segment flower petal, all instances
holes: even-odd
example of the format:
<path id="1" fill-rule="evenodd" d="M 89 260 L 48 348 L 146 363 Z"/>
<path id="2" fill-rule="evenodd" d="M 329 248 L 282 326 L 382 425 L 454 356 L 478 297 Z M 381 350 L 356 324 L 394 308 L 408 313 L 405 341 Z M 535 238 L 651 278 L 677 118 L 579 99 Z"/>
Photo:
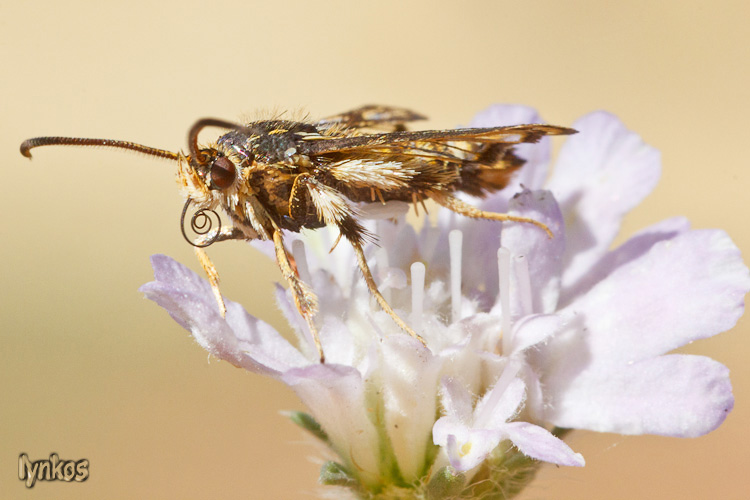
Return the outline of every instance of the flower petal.
<path id="1" fill-rule="evenodd" d="M 567 288 L 560 300 L 559 306 L 563 307 L 576 297 L 585 293 L 594 285 L 605 278 L 614 270 L 643 255 L 658 242 L 671 239 L 678 235 L 688 231 L 690 227 L 689 221 L 682 217 L 674 217 L 657 223 L 638 232 L 616 249 L 609 252 L 587 271 L 577 283 Z"/>
<path id="2" fill-rule="evenodd" d="M 576 316 L 583 322 L 579 334 L 586 347 L 578 346 L 590 354 L 593 364 L 610 365 L 614 363 L 624 364 L 667 352 L 697 339 L 706 338 L 727 330 L 734 326 L 744 310 L 744 297 L 750 288 L 750 273 L 742 261 L 739 250 L 725 233 L 719 230 L 689 231 L 672 239 L 655 244 L 648 253 L 617 269 L 605 279 L 565 309 L 565 314 Z M 575 347 L 571 344 L 566 347 L 569 353 Z M 558 337 L 552 343 L 565 342 Z"/>
<path id="3" fill-rule="evenodd" d="M 383 358 L 381 366 L 385 368 L 381 372 L 385 427 L 387 431 L 403 477 L 409 482 L 418 479 L 423 469 L 437 409 L 436 397 L 438 385 L 441 358 L 435 356 L 417 340 L 403 334 L 397 334 L 386 338 L 383 342 L 381 354 Z"/>
<path id="4" fill-rule="evenodd" d="M 511 200 L 509 213 L 517 216 L 528 217 L 544 224 L 553 232 L 555 238 L 549 238 L 545 232 L 536 226 L 526 223 L 505 223 L 502 234 L 502 245 L 509 250 L 514 257 L 524 256 L 529 264 L 530 289 L 532 294 L 532 311 L 526 311 L 527 314 L 533 312 L 548 313 L 554 311 L 559 295 L 562 265 L 566 244 L 565 229 L 561 211 L 550 191 L 532 191 L 525 190 Z"/>
<path id="5" fill-rule="evenodd" d="M 573 451 L 568 445 L 545 429 L 541 427 L 525 422 L 513 422 L 506 425 L 504 429 L 515 446 L 523 453 L 532 458 L 554 464 L 581 467 L 585 465 L 585 461 L 582 455 Z"/>
<path id="6" fill-rule="evenodd" d="M 447 440 L 445 449 L 451 464 L 457 471 L 462 472 L 468 471 L 478 466 L 497 446 L 501 439 L 501 434 L 499 431 L 479 429 L 469 431 L 468 438 L 462 440 L 458 438 L 458 434 L 449 434 Z"/>
<path id="7" fill-rule="evenodd" d="M 734 403 L 728 369 L 723 365 L 707 357 L 688 355 L 668 355 L 642 361 L 618 369 L 586 371 L 571 379 L 549 378 L 545 387 L 549 396 L 547 417 L 555 426 L 627 434 L 654 434 L 679 437 L 695 437 L 712 431 L 722 423 L 732 408 Z"/>
<path id="8" fill-rule="evenodd" d="M 554 314 L 547 314 L 543 315 L 533 315 L 524 317 L 514 325 L 512 335 L 511 349 L 508 355 L 515 353 L 519 353 L 550 338 L 563 328 L 564 319 L 560 315 Z"/>
<path id="9" fill-rule="evenodd" d="M 155 255 L 150 259 L 155 272 L 156 281 L 145 284 L 139 289 L 147 297 L 166 309 L 179 324 L 192 333 L 196 341 L 214 356 L 251 371 L 276 376 L 280 372 L 295 366 L 303 366 L 310 363 L 268 324 L 249 315 L 240 304 L 224 299 L 227 309 L 226 319 L 221 317 L 213 294 L 209 284 L 195 273 L 167 256 Z"/>
<path id="10" fill-rule="evenodd" d="M 630 131 L 614 116 L 604 112 L 597 112 L 587 115 L 572 125 L 580 132 L 566 141 L 561 150 L 557 164 L 547 186 L 554 194 L 565 216 L 568 245 L 567 262 L 563 282 L 565 287 L 574 285 L 597 260 L 605 254 L 619 230 L 622 217 L 639 203 L 655 186 L 660 175 L 660 153 L 644 143 L 638 135 Z"/>
<path id="11" fill-rule="evenodd" d="M 282 376 L 282 380 L 294 390 L 327 434 L 335 451 L 344 459 L 350 472 L 357 472 L 365 483 L 378 481 L 380 463 L 378 434 L 368 415 L 364 381 L 357 370 L 349 366 L 326 364 L 319 364 L 290 370 Z"/>
<path id="12" fill-rule="evenodd" d="M 442 381 L 441 402 L 445 415 L 466 425 L 471 422 L 473 408 L 471 395 L 466 388 L 460 381 L 453 377 L 444 377 Z M 444 440 L 439 443 L 435 444 L 445 445 Z"/>
<path id="13" fill-rule="evenodd" d="M 480 429 L 502 430 L 505 426 L 507 421 L 514 417 L 520 409 L 525 397 L 525 384 L 520 378 L 514 378 L 507 380 L 502 380 L 511 377 L 515 377 L 517 370 L 506 368 L 506 370 L 492 389 L 485 394 L 477 404 L 475 410 L 473 428 Z"/>

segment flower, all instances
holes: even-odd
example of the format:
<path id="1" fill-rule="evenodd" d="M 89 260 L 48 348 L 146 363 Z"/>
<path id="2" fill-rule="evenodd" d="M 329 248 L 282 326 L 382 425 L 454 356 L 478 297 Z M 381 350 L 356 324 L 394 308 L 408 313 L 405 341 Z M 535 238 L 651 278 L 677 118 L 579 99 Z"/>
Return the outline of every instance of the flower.
<path id="1" fill-rule="evenodd" d="M 329 254 L 336 235 L 324 229 L 293 239 L 292 248 L 300 275 L 321 297 L 317 319 L 327 362 L 320 365 L 306 327 L 285 290 L 277 286 L 277 301 L 299 338 L 295 348 L 265 322 L 249 315 L 239 304 L 227 300 L 227 318 L 221 318 L 208 283 L 166 256 L 152 257 L 156 280 L 141 288 L 212 354 L 235 365 L 282 380 L 295 391 L 311 412 L 292 417 L 336 452 L 339 462 L 325 465 L 321 474 L 324 483 L 345 485 L 358 495 L 393 497 L 396 491 L 442 498 L 500 488 L 510 496 L 531 479 L 536 461 L 581 467 L 585 461 L 557 436 L 559 428 L 690 437 L 706 433 L 718 427 L 734 405 L 727 368 L 702 356 L 667 354 L 681 345 L 731 329 L 742 313 L 750 275 L 730 237 L 718 230 L 690 230 L 685 219 L 670 219 L 641 231 L 619 247 L 610 249 L 624 215 L 654 188 L 659 175 L 659 154 L 611 115 L 600 112 L 586 116 L 573 125 L 581 133 L 568 140 L 546 185 L 549 144 L 521 145 L 517 150 L 528 162 L 513 185 L 481 202 L 481 209 L 530 217 L 547 225 L 556 236 L 551 240 L 534 225 L 477 221 L 441 211 L 434 226 L 428 223 L 419 231 L 402 221 L 389 220 L 404 211 L 403 203 L 370 206 L 370 226 L 381 242 L 365 249 L 386 300 L 427 341 L 427 347 L 400 331 L 387 314 L 375 307 L 357 271 L 353 252 L 342 244 Z M 541 122 L 533 110 L 517 106 L 495 106 L 480 114 L 470 125 L 479 126 Z"/>

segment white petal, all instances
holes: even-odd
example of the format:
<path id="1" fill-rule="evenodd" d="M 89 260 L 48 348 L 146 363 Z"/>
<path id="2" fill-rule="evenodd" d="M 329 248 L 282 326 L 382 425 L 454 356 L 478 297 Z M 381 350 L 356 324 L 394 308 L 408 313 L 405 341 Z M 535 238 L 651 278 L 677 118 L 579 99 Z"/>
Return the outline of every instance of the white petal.
<path id="1" fill-rule="evenodd" d="M 459 440 L 455 434 L 448 434 L 446 449 L 451 465 L 458 471 L 465 472 L 470 470 L 482 463 L 487 457 L 497 446 L 501 439 L 501 433 L 497 431 L 485 430 L 471 430 L 467 440 Z"/>
<path id="2" fill-rule="evenodd" d="M 417 480 L 423 470 L 428 446 L 432 439 L 432 429 L 437 409 L 436 397 L 438 390 L 439 371 L 441 360 L 434 355 L 418 341 L 404 334 L 397 334 L 384 339 L 382 347 L 382 356 L 381 387 L 385 413 L 383 419 L 402 474 L 407 481 Z"/>
<path id="3" fill-rule="evenodd" d="M 472 396 L 461 382 L 455 378 L 451 377 L 443 377 L 442 381 L 441 402 L 445 415 L 466 425 L 471 423 L 473 407 Z"/>
<path id="4" fill-rule="evenodd" d="M 455 439 L 457 439 L 462 442 L 468 439 L 470 429 L 469 427 L 469 423 L 453 416 L 443 416 L 436 421 L 432 428 L 433 444 L 444 447 L 447 446 L 449 436 L 453 435 Z"/>
<path id="5" fill-rule="evenodd" d="M 564 320 L 562 316 L 551 314 L 545 315 L 537 315 L 527 316 L 523 318 L 514 325 L 512 337 L 512 344 L 511 353 L 519 353 L 530 347 L 543 342 L 552 337 L 562 329 Z"/>
<path id="6" fill-rule="evenodd" d="M 328 435 L 333 447 L 349 468 L 360 473 L 364 483 L 376 481 L 379 475 L 379 459 L 380 452 L 378 434 L 368 414 L 363 381 L 358 371 L 353 368 L 340 365 L 320 364 L 292 370 L 285 373 L 282 380 L 293 389 Z"/>

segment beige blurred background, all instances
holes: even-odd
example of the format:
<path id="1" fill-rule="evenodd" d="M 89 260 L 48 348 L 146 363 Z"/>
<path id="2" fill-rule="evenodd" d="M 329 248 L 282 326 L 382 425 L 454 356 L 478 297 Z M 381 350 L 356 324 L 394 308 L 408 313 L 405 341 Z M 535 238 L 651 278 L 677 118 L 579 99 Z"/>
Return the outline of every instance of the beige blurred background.
<path id="1" fill-rule="evenodd" d="M 125 139 L 172 150 L 183 148 L 187 128 L 200 116 L 235 118 L 260 110 L 305 109 L 315 118 L 371 102 L 407 106 L 432 117 L 426 126 L 445 128 L 468 122 L 474 113 L 497 101 L 535 105 L 549 122 L 564 125 L 599 107 L 612 111 L 663 153 L 664 177 L 655 192 L 625 221 L 625 235 L 668 216 L 687 215 L 697 228 L 724 227 L 743 250 L 750 249 L 747 193 L 750 183 L 748 159 L 750 14 L 747 1 L 515 2 L 294 2 L 134 0 L 129 2 L 7 2 L 0 8 L 2 204 L 0 378 L 0 498 L 313 498 L 317 489 L 316 448 L 278 411 L 303 408 L 283 385 L 210 359 L 159 307 L 143 299 L 137 288 L 152 278 L 148 256 L 164 252 L 197 269 L 192 250 L 178 233 L 180 200 L 171 163 L 115 151 L 56 148 L 37 150 L 32 163 L 17 154 L 20 141 L 35 135 L 75 135 Z M 571 445 L 587 457 L 584 470 L 547 467 L 523 499 L 743 498 L 749 489 L 750 445 L 750 321 L 746 318 L 732 332 L 692 345 L 688 351 L 710 355 L 731 367 L 737 403 L 723 428 L 695 440 L 574 433 Z M 223 278 L 225 293 L 282 330 L 287 328 L 271 299 L 272 283 L 281 278 L 273 263 L 245 245 L 227 243 L 210 249 Z M 84 484 L 39 483 L 29 492 L 15 476 L 20 452 L 39 460 L 54 452 L 67 459 L 90 459 L 90 479 Z"/>

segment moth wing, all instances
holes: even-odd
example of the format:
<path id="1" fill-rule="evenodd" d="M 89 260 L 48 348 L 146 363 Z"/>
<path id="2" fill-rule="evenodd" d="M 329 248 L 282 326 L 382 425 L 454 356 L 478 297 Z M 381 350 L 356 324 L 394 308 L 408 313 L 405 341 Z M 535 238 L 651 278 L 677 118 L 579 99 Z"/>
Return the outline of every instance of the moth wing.
<path id="1" fill-rule="evenodd" d="M 320 129 L 327 130 L 334 128 L 351 129 L 373 129 L 387 132 L 391 131 L 405 130 L 405 123 L 425 119 L 426 117 L 408 109 L 381 105 L 367 105 L 339 114 L 327 117 L 314 124 Z"/>
<path id="2" fill-rule="evenodd" d="M 324 139 L 318 138 L 313 141 L 303 141 L 299 144 L 298 151 L 303 154 L 312 155 L 326 155 L 344 152 L 354 153 L 358 156 L 367 155 L 368 151 L 374 154 L 382 154 L 390 151 L 403 153 L 413 149 L 418 155 L 421 150 L 431 150 L 433 144 L 438 151 L 447 148 L 461 148 L 461 144 L 497 144 L 511 146 L 522 143 L 536 143 L 544 136 L 557 135 L 570 135 L 578 132 L 569 128 L 543 124 L 531 124 L 488 128 L 467 128 L 444 130 L 412 131 L 400 131 L 388 133 L 333 137 Z"/>

